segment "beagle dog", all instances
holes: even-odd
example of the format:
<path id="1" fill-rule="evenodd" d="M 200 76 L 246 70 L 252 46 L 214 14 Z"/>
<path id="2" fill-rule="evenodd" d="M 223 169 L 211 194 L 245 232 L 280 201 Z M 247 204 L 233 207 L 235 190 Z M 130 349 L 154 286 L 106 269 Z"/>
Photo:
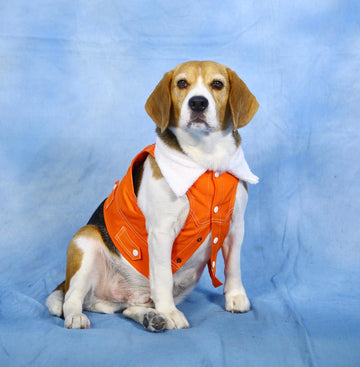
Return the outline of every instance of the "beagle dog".
<path id="1" fill-rule="evenodd" d="M 196 284 L 207 264 L 214 287 L 223 284 L 215 277 L 217 254 L 221 247 L 225 265 L 225 310 L 232 312 L 247 312 L 251 307 L 241 280 L 240 261 L 240 251 L 244 233 L 244 214 L 248 198 L 247 182 L 255 184 L 259 179 L 250 171 L 243 154 L 238 129 L 249 123 L 258 109 L 258 103 L 243 81 L 229 68 L 211 61 L 191 61 L 179 65 L 173 70 L 165 74 L 146 102 L 146 111 L 156 124 L 157 139 L 155 144 L 146 148 L 135 157 L 126 175 L 94 213 L 88 223 L 78 231 L 68 245 L 65 281 L 58 286 L 47 298 L 46 304 L 51 314 L 64 318 L 66 328 L 81 329 L 90 327 L 90 322 L 83 310 L 104 313 L 120 312 L 144 326 L 147 330 L 157 332 L 167 329 L 189 328 L 189 324 L 185 316 L 176 306 Z"/>

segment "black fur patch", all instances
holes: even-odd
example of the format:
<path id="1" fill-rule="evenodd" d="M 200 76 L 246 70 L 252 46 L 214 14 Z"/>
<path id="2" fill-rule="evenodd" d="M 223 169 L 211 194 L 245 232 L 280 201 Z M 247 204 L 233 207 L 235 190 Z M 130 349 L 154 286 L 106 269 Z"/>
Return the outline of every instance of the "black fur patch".
<path id="1" fill-rule="evenodd" d="M 118 256 L 121 256 L 110 237 L 105 225 L 103 210 L 105 199 L 95 211 L 91 217 L 87 224 L 90 225 L 95 225 L 99 230 L 103 240 L 110 252 Z"/>

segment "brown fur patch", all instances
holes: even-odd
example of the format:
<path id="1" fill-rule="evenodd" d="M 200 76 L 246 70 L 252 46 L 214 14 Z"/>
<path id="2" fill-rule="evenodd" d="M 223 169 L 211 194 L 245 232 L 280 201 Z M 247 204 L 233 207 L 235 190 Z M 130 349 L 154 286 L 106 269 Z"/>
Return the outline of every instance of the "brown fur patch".
<path id="1" fill-rule="evenodd" d="M 56 287 L 54 291 L 59 290 L 64 291 L 65 295 L 69 288 L 71 279 L 76 273 L 80 269 L 82 261 L 83 255 L 83 251 L 76 246 L 75 240 L 76 238 L 85 236 L 86 237 L 91 237 L 96 240 L 104 242 L 104 246 L 113 256 L 118 254 L 111 252 L 109 248 L 105 245 L 105 241 L 99 228 L 95 225 L 90 224 L 83 227 L 77 232 L 68 246 L 67 253 L 66 279 Z"/>
<path id="2" fill-rule="evenodd" d="M 234 132 L 233 130 L 233 135 L 237 149 L 241 144 L 241 137 L 238 131 L 236 129 Z"/>
<path id="3" fill-rule="evenodd" d="M 102 241 L 101 235 L 97 227 L 93 225 L 88 225 L 83 227 L 77 232 L 68 246 L 67 253 L 66 280 L 65 278 L 65 293 L 68 291 L 72 277 L 76 274 L 76 272 L 80 269 L 83 257 L 83 251 L 77 247 L 75 240 L 80 237 L 91 237 L 96 239 Z"/>
<path id="4" fill-rule="evenodd" d="M 163 140 L 165 144 L 169 146 L 169 147 L 181 152 L 183 152 L 176 137 L 172 132 L 171 130 L 167 129 L 166 130 L 162 132 L 159 128 L 156 128 L 156 132 L 159 137 Z"/>
<path id="5" fill-rule="evenodd" d="M 230 107 L 228 103 L 226 103 L 225 111 L 224 115 L 224 119 L 221 124 L 220 128 L 222 131 L 226 131 L 232 124 L 232 117 Z"/>
<path id="6" fill-rule="evenodd" d="M 152 175 L 155 179 L 159 179 L 163 178 L 163 176 L 159 167 L 155 159 L 155 158 L 150 155 L 149 156 L 149 160 L 151 167 L 152 171 Z"/>
<path id="7" fill-rule="evenodd" d="M 234 130 L 241 128 L 248 124 L 258 110 L 259 105 L 254 95 L 250 91 L 246 85 L 238 76 L 233 70 L 227 69 L 231 86 L 229 97 L 229 104 L 232 116 L 233 126 L 234 124 Z"/>
<path id="8" fill-rule="evenodd" d="M 54 291 L 58 291 L 59 290 L 64 292 L 65 294 L 65 281 L 64 281 L 61 283 L 56 287 Z"/>
<path id="9" fill-rule="evenodd" d="M 72 278 L 80 268 L 81 266 L 83 255 L 83 251 L 77 247 L 77 246 L 74 240 L 77 235 L 76 235 L 73 240 L 69 243 L 67 251 L 67 264 L 66 269 L 65 290 L 65 294 L 68 290 L 70 285 L 70 282 Z"/>
<path id="10" fill-rule="evenodd" d="M 145 109 L 148 114 L 163 132 L 168 126 L 170 118 L 171 104 L 170 85 L 172 78 L 172 71 L 165 74 L 152 93 L 149 97 L 145 105 Z"/>

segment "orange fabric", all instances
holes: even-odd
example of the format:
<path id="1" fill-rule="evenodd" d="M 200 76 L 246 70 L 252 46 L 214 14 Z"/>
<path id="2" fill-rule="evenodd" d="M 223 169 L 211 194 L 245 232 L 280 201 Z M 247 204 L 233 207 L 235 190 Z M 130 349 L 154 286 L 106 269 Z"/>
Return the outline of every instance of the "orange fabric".
<path id="1" fill-rule="evenodd" d="M 180 269 L 199 247 L 211 231 L 212 235 L 211 255 L 208 266 L 213 285 L 217 287 L 223 284 L 215 277 L 217 255 L 227 235 L 235 201 L 238 179 L 229 173 L 223 173 L 218 176 L 212 171 L 208 171 L 201 175 L 186 194 L 190 204 L 190 210 L 183 228 L 174 242 L 171 257 L 173 274 Z M 105 224 L 112 240 L 122 256 L 144 276 L 149 277 L 149 258 L 147 240 L 148 235 L 145 225 L 145 218 L 137 204 L 137 200 L 133 188 L 133 168 L 145 160 L 148 154 L 154 155 L 155 144 L 146 148 L 135 157 L 122 181 L 117 181 L 113 190 L 105 202 L 104 209 Z"/>

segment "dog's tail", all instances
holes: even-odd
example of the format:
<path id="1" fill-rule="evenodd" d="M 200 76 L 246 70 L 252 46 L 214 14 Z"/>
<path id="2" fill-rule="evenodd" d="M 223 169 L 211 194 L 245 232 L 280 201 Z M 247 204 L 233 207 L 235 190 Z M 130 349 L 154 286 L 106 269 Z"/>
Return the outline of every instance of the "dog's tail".
<path id="1" fill-rule="evenodd" d="M 48 297 L 46 301 L 46 305 L 48 309 L 51 314 L 60 317 L 62 317 L 63 313 L 63 306 L 65 294 L 65 281 L 64 281 L 56 287 L 56 288 Z"/>

